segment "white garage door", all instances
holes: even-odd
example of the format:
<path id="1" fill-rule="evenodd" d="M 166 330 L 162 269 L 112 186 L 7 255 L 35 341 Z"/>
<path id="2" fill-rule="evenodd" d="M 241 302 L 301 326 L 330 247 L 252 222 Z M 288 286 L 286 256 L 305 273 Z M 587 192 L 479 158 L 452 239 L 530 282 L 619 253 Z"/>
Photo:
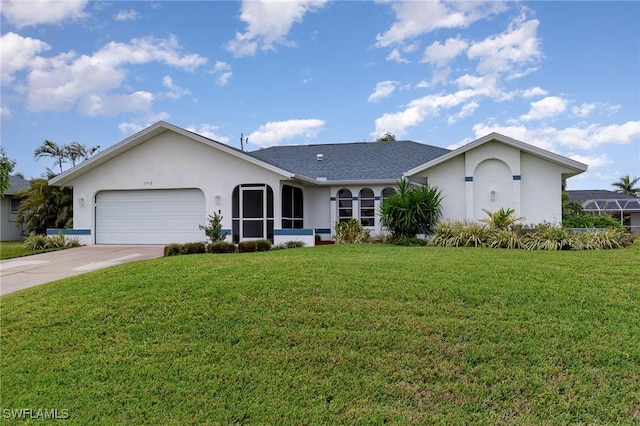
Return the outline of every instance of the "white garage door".
<path id="1" fill-rule="evenodd" d="M 199 189 L 182 189 L 174 190 L 102 191 L 96 195 L 96 244 L 160 244 L 192 242 L 206 240 L 205 232 L 198 227 L 206 223 L 204 194 Z"/>

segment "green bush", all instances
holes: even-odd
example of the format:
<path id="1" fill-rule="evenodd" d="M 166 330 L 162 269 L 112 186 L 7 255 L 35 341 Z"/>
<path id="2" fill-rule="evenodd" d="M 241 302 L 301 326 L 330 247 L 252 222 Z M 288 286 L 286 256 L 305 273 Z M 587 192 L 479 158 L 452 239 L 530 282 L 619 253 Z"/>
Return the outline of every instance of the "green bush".
<path id="1" fill-rule="evenodd" d="M 529 249 L 529 245 L 527 237 L 520 235 L 516 232 L 506 229 L 498 229 L 489 233 L 487 242 L 489 247 L 493 248 L 516 249 Z"/>
<path id="2" fill-rule="evenodd" d="M 607 214 L 600 215 L 584 214 L 577 214 L 566 217 L 563 221 L 563 226 L 569 228 L 586 228 L 591 229 L 596 228 L 600 229 L 611 228 L 622 230 L 626 229 L 620 222 L 619 220 Z"/>
<path id="3" fill-rule="evenodd" d="M 238 253 L 258 252 L 257 244 L 255 240 L 251 240 L 249 241 L 243 241 L 238 244 L 237 249 Z"/>
<path id="4" fill-rule="evenodd" d="M 188 255 L 191 254 L 199 254 L 206 253 L 206 244 L 203 242 L 191 242 L 183 244 L 182 250 L 182 254 Z"/>
<path id="5" fill-rule="evenodd" d="M 260 239 L 262 240 L 256 240 L 255 242 L 257 251 L 267 251 L 271 250 L 272 244 L 270 240 L 264 239 Z"/>
<path id="6" fill-rule="evenodd" d="M 236 245 L 230 242 L 219 241 L 211 244 L 207 245 L 207 253 L 215 253 L 217 254 L 222 253 L 236 253 L 237 249 Z"/>
<path id="7" fill-rule="evenodd" d="M 486 209 L 481 209 L 488 217 L 480 220 L 482 222 L 488 224 L 491 228 L 501 230 L 506 230 L 510 229 L 517 221 L 525 220 L 524 217 L 515 215 L 515 209 L 511 208 L 500 208 L 498 211 L 492 212 Z"/>
<path id="8" fill-rule="evenodd" d="M 24 242 L 24 248 L 27 250 L 37 250 L 54 249 L 68 247 L 76 247 L 80 245 L 78 238 L 68 240 L 61 232 L 59 234 L 51 236 L 40 234 L 32 234 L 27 237 Z"/>
<path id="9" fill-rule="evenodd" d="M 164 257 L 181 255 L 182 254 L 183 246 L 182 244 L 174 243 L 165 246 L 164 251 Z"/>
<path id="10" fill-rule="evenodd" d="M 369 230 L 364 228 L 358 220 L 354 218 L 351 218 L 347 221 L 335 223 L 335 228 L 336 234 L 334 238 L 336 243 L 360 243 L 368 241 L 370 234 Z"/>
<path id="11" fill-rule="evenodd" d="M 399 238 L 391 239 L 387 241 L 388 243 L 399 246 L 415 247 L 422 246 L 427 246 L 429 241 L 419 238 L 415 237 L 411 238 L 405 238 L 401 237 Z"/>
<path id="12" fill-rule="evenodd" d="M 225 240 L 225 235 L 222 234 L 222 222 L 223 216 L 219 215 L 220 214 L 214 212 L 214 215 L 209 215 L 208 218 L 209 225 L 199 225 L 199 230 L 204 230 L 206 235 L 210 240 L 211 244 Z"/>
<path id="13" fill-rule="evenodd" d="M 393 238 L 412 238 L 421 233 L 432 234 L 441 217 L 441 205 L 442 195 L 440 190 L 432 186 L 413 186 L 406 178 L 398 182 L 396 191 L 387 198 L 380 207 L 381 221 L 382 225 L 393 234 Z"/>

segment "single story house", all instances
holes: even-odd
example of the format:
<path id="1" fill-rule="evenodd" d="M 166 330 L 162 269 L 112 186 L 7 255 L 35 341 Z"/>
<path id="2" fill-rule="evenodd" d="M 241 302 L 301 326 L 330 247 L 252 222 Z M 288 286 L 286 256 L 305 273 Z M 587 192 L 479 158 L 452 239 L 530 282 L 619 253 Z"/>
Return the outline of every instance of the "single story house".
<path id="1" fill-rule="evenodd" d="M 567 193 L 569 197 L 569 202 L 579 202 L 584 212 L 597 215 L 604 214 L 608 214 L 617 219 L 632 232 L 636 233 L 640 233 L 640 199 L 629 195 L 607 190 L 568 190 Z"/>
<path id="2" fill-rule="evenodd" d="M 15 195 L 19 192 L 30 187 L 30 181 L 16 175 L 9 175 L 9 188 L 4 194 L 1 200 L 0 221 L 0 241 L 13 241 L 22 240 L 25 235 L 24 227 L 19 224 L 17 220 L 17 213 L 21 203 L 20 199 Z"/>
<path id="3" fill-rule="evenodd" d="M 165 122 L 158 122 L 112 146 L 51 180 L 50 185 L 71 186 L 74 192 L 74 233 L 86 244 L 157 244 L 207 240 L 200 227 L 214 211 L 223 216 L 223 232 L 234 242 L 251 239 L 267 238 L 277 243 L 298 240 L 313 246 L 315 235 L 331 240 L 335 222 L 355 217 L 375 235 L 384 232 L 380 222 L 379 205 L 404 176 L 417 184 L 429 183 L 438 187 L 444 195 L 442 205 L 444 218 L 472 221 L 485 217 L 482 208 L 494 211 L 502 207 L 513 208 L 530 223 L 562 222 L 561 196 L 562 180 L 586 171 L 586 165 L 499 134 L 493 133 L 453 150 L 407 141 L 346 143 L 275 147 L 245 152 Z"/>

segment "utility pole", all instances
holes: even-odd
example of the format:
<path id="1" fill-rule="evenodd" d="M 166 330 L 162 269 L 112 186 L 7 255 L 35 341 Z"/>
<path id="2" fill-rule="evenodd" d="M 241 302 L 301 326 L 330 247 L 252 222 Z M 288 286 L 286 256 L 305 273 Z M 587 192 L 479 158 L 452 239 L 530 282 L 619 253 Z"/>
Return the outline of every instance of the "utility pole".
<path id="1" fill-rule="evenodd" d="M 245 143 L 248 144 L 248 137 L 246 138 L 244 138 L 243 133 L 241 133 L 240 142 L 241 147 L 241 151 L 244 151 L 244 145 Z"/>

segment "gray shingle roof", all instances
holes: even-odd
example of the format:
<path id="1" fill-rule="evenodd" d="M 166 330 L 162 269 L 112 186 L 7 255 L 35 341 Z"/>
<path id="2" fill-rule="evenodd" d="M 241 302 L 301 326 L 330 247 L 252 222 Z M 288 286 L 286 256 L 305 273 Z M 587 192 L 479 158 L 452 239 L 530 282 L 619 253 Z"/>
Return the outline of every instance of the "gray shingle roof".
<path id="1" fill-rule="evenodd" d="M 26 189 L 30 187 L 30 181 L 18 176 L 13 175 L 9 175 L 9 181 L 10 185 L 8 189 L 5 193 L 5 195 L 14 195 L 21 190 Z"/>
<path id="2" fill-rule="evenodd" d="M 413 168 L 450 152 L 448 149 L 418 143 L 411 141 L 393 141 L 391 142 L 369 142 L 289 146 L 276 146 L 247 153 L 248 155 L 293 173 L 315 179 L 320 177 L 332 181 L 369 180 L 396 180 L 401 178 L 403 173 Z M 323 160 L 317 160 L 317 154 L 322 154 Z"/>
<path id="3" fill-rule="evenodd" d="M 595 199 L 600 200 L 637 200 L 637 198 L 632 196 L 607 190 L 568 190 L 567 193 L 569 197 L 570 202 L 579 201 L 581 202 Z"/>

